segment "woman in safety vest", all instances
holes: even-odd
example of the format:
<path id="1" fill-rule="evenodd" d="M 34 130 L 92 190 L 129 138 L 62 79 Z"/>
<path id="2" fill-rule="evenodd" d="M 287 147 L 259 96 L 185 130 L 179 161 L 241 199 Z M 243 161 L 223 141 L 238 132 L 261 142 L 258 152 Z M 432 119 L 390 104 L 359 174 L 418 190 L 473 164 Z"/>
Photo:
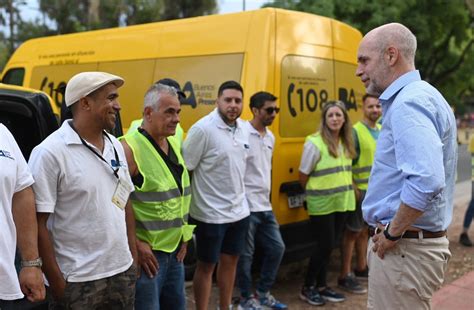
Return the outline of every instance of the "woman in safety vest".
<path id="1" fill-rule="evenodd" d="M 308 136 L 305 143 L 299 170 L 299 181 L 306 191 L 306 201 L 310 222 L 310 229 L 317 243 L 312 252 L 304 284 L 300 294 L 301 299 L 313 305 L 323 305 L 326 301 L 335 302 L 345 301 L 344 295 L 336 292 L 326 285 L 326 277 L 330 256 L 338 238 L 342 232 L 345 224 L 346 212 L 355 210 L 355 196 L 352 184 L 352 160 L 356 155 L 352 134 L 352 125 L 349 119 L 344 103 L 340 101 L 329 101 L 323 107 L 320 128 L 318 132 Z"/>

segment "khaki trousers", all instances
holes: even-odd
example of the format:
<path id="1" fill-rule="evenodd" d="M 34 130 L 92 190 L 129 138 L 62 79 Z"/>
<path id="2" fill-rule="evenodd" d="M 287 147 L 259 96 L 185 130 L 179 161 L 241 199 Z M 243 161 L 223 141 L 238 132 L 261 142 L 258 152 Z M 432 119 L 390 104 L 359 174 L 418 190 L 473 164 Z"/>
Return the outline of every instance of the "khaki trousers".
<path id="1" fill-rule="evenodd" d="M 400 239 L 392 249 L 385 253 L 384 259 L 380 259 L 372 250 L 374 243 L 370 239 L 367 255 L 369 270 L 368 302 L 367 309 L 418 309 L 431 309 L 431 299 L 434 292 L 442 285 L 448 261 L 451 256 L 449 249 L 449 241 L 445 236 L 440 238 L 418 239 Z"/>

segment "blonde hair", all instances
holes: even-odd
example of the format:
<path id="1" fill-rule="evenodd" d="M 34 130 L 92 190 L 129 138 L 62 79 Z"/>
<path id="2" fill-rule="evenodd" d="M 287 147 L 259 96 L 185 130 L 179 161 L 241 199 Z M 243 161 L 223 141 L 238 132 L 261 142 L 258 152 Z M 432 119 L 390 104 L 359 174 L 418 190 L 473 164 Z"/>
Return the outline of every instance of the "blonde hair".
<path id="1" fill-rule="evenodd" d="M 339 133 L 339 137 L 343 145 L 346 156 L 352 159 L 356 157 L 356 153 L 353 139 L 352 130 L 352 124 L 349 118 L 345 105 L 342 101 L 329 101 L 323 105 L 322 112 L 320 127 L 319 131 L 324 142 L 327 146 L 329 152 L 332 157 L 337 158 L 339 155 L 338 149 L 339 149 L 338 141 L 335 140 L 327 124 L 326 119 L 326 115 L 329 109 L 333 107 L 338 107 L 343 113 L 345 121 Z"/>

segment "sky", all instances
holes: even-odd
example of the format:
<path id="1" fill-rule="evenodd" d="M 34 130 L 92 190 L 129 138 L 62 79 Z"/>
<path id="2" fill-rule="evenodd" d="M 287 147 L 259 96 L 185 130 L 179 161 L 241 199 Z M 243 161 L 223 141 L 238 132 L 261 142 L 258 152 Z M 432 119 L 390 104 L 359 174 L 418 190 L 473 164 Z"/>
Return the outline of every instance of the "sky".
<path id="1" fill-rule="evenodd" d="M 260 8 L 262 5 L 271 1 L 263 0 L 218 0 L 219 12 L 220 13 L 227 13 L 238 12 L 242 11 L 243 7 L 243 2 L 245 2 L 245 7 L 246 11 Z"/>
<path id="2" fill-rule="evenodd" d="M 264 4 L 271 1 L 267 0 L 217 0 L 218 6 L 218 14 L 228 13 L 239 12 L 243 10 L 243 5 L 245 1 L 245 11 L 254 10 L 259 8 Z M 25 20 L 33 20 L 37 17 L 39 17 L 39 9 L 38 0 L 27 0 L 26 5 L 22 7 L 21 12 L 22 18 Z"/>

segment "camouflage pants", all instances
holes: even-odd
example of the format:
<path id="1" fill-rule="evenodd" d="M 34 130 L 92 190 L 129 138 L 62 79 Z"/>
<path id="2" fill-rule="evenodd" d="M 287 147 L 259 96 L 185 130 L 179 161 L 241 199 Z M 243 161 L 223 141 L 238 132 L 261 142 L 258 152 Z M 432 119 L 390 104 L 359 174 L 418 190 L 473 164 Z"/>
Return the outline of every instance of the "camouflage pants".
<path id="1" fill-rule="evenodd" d="M 108 278 L 85 282 L 68 282 L 66 286 L 63 298 L 60 300 L 50 300 L 49 309 L 60 310 L 80 310 L 84 309 L 91 310 L 134 310 L 135 289 L 135 285 L 137 277 L 137 269 L 133 264 L 128 270 Z"/>

